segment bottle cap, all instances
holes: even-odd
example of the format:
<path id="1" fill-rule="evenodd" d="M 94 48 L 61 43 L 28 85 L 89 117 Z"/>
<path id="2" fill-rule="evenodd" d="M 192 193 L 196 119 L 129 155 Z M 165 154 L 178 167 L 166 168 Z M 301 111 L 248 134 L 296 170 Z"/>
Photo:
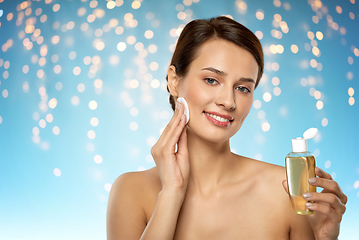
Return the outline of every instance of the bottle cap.
<path id="1" fill-rule="evenodd" d="M 315 137 L 318 132 L 318 129 L 316 128 L 310 128 L 304 132 L 303 137 L 299 137 L 292 139 L 292 152 L 307 152 L 307 141 L 305 140 Z"/>

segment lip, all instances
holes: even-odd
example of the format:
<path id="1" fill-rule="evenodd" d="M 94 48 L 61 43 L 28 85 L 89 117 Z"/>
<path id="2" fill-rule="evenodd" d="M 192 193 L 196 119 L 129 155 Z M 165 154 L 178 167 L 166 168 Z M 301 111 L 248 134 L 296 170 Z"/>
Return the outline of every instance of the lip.
<path id="1" fill-rule="evenodd" d="M 215 125 L 221 127 L 226 127 L 230 126 L 233 120 L 233 118 L 227 115 L 220 114 L 216 112 L 203 112 L 203 113 L 207 119 L 208 120 Z M 229 120 L 228 122 L 223 122 L 219 121 L 216 119 L 204 113 L 206 113 L 216 115 Z"/>
<path id="2" fill-rule="evenodd" d="M 204 113 L 206 113 L 216 115 L 223 118 L 227 119 L 231 121 L 233 121 L 233 117 L 229 116 L 230 115 L 226 115 L 216 112 L 210 112 L 204 111 Z"/>

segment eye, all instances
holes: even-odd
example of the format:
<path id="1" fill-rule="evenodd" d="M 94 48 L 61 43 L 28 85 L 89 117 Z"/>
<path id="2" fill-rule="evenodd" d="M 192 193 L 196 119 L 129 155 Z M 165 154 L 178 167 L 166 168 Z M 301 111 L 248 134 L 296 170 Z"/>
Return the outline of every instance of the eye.
<path id="1" fill-rule="evenodd" d="M 205 80 L 208 84 L 213 85 L 217 84 L 218 82 L 219 81 L 209 78 L 205 78 Z"/>
<path id="2" fill-rule="evenodd" d="M 236 88 L 238 90 L 245 93 L 250 93 L 251 91 L 249 88 L 241 86 L 240 86 Z"/>

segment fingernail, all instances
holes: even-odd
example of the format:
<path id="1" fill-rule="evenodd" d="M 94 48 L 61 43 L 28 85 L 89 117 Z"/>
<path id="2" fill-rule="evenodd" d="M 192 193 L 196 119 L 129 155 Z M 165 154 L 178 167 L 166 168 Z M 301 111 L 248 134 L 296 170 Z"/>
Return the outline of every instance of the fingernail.
<path id="1" fill-rule="evenodd" d="M 312 194 L 308 192 L 309 193 L 304 193 L 303 196 L 305 199 L 309 199 L 312 195 Z"/>
<path id="2" fill-rule="evenodd" d="M 316 178 L 309 178 L 309 180 L 308 180 L 310 184 L 314 184 L 318 181 L 317 180 Z"/>
<path id="3" fill-rule="evenodd" d="M 318 168 L 318 172 L 322 173 L 324 171 L 320 168 Z"/>
<path id="4" fill-rule="evenodd" d="M 308 202 L 304 204 L 306 205 L 305 206 L 308 208 L 313 206 L 313 204 L 309 202 Z"/>

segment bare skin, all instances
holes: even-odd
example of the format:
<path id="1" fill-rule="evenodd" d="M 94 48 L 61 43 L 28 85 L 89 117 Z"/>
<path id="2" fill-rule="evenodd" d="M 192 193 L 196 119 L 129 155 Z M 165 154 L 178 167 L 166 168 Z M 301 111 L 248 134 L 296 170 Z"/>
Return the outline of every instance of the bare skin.
<path id="1" fill-rule="evenodd" d="M 189 72 L 185 78 L 178 77 L 174 67 L 170 66 L 168 73 L 168 84 L 172 97 L 185 97 L 190 109 L 189 125 L 185 125 L 184 107 L 178 103 L 174 115 L 151 152 L 157 166 L 147 171 L 122 174 L 113 184 L 108 205 L 107 228 L 108 239 L 143 239 L 292 239 L 310 239 L 331 240 L 336 239 L 339 233 L 339 225 L 344 212 L 347 199 L 336 182 L 332 180 L 329 174 L 315 170 L 318 177 L 315 185 L 325 188 L 322 193 L 313 194 L 308 200 L 318 201 L 308 208 L 317 211 L 311 216 L 301 216 L 291 212 L 285 185 L 285 171 L 282 167 L 247 158 L 234 154 L 230 150 L 229 139 L 238 131 L 250 110 L 253 99 L 253 94 L 258 67 L 254 57 L 247 51 L 225 40 L 215 39 L 203 44 L 196 58 L 191 64 Z M 219 123 L 208 117 L 208 112 L 232 120 Z"/>

